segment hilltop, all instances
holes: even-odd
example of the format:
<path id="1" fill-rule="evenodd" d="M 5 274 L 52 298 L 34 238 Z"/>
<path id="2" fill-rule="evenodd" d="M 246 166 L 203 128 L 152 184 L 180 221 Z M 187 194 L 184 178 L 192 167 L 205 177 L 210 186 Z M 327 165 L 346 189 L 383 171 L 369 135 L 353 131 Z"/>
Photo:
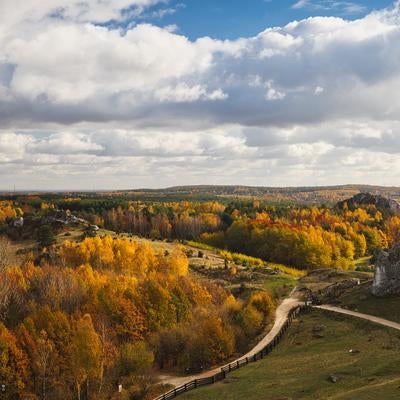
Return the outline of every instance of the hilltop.
<path id="1" fill-rule="evenodd" d="M 339 209 L 343 209 L 346 207 L 353 209 L 360 206 L 369 205 L 373 205 L 380 210 L 389 211 L 399 214 L 400 212 L 400 206 L 399 202 L 391 198 L 387 198 L 380 195 L 368 193 L 360 193 L 353 196 L 352 198 L 341 201 L 337 205 Z"/>

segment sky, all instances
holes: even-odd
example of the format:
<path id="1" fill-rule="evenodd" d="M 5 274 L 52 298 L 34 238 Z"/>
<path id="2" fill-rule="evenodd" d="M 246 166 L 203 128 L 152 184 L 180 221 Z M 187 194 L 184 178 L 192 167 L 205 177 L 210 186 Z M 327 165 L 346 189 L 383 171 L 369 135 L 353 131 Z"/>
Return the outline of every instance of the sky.
<path id="1" fill-rule="evenodd" d="M 400 185 L 400 1 L 279 0 L 31 0 L 0 0 L 0 190 L 74 190 L 153 188 L 190 184 L 231 184 L 273 186 L 333 185 L 351 183 Z"/>
<path id="2" fill-rule="evenodd" d="M 282 26 L 292 21 L 305 19 L 314 16 L 335 16 L 354 20 L 364 16 L 368 13 L 393 5 L 393 0 L 377 0 L 343 1 L 331 0 L 325 1 L 264 0 L 175 0 L 168 3 L 155 5 L 150 11 L 144 14 L 149 22 L 163 26 L 176 25 L 180 33 L 194 40 L 200 37 L 209 36 L 213 38 L 234 40 L 240 37 L 249 37 L 257 35 L 268 27 Z"/>

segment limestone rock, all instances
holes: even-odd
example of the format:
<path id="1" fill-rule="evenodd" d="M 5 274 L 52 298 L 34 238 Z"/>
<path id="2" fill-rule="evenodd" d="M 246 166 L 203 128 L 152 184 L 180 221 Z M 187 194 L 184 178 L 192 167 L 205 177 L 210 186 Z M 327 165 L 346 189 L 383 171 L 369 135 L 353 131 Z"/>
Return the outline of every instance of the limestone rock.
<path id="1" fill-rule="evenodd" d="M 372 289 L 372 293 L 377 296 L 383 296 L 387 295 L 400 294 L 400 243 L 393 247 L 388 251 L 383 251 L 378 258 L 376 263 L 374 280 Z"/>
<path id="2" fill-rule="evenodd" d="M 332 374 L 328 377 L 328 380 L 332 383 L 337 383 L 339 379 L 336 375 Z"/>

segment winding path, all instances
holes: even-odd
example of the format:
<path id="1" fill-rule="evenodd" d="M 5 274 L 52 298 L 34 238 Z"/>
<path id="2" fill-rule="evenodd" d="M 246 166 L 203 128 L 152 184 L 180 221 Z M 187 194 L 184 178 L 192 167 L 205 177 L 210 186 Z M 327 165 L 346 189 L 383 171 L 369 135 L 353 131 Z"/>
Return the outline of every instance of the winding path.
<path id="1" fill-rule="evenodd" d="M 321 305 L 319 306 L 312 306 L 315 308 L 351 316 L 370 321 L 377 324 L 396 329 L 396 330 L 400 330 L 400 323 L 398 323 L 378 317 L 349 310 L 334 306 L 328 305 Z"/>
<path id="2" fill-rule="evenodd" d="M 272 328 L 264 338 L 250 351 L 236 360 L 229 362 L 232 363 L 245 359 L 246 357 L 250 358 L 259 352 L 273 341 L 286 321 L 291 310 L 304 303 L 293 297 L 289 297 L 282 302 L 277 308 L 276 311 L 274 324 Z M 208 378 L 220 372 L 222 368 L 228 365 L 227 364 L 211 370 L 194 375 L 181 377 L 167 376 L 159 376 L 161 383 L 172 385 L 176 387 L 186 384 L 197 379 Z"/>
<path id="3" fill-rule="evenodd" d="M 289 297 L 280 304 L 276 310 L 275 320 L 272 328 L 256 346 L 246 354 L 231 363 L 234 363 L 251 357 L 258 353 L 274 340 L 287 320 L 290 311 L 305 303 L 294 297 Z M 350 316 L 366 320 L 377 324 L 395 329 L 400 331 L 400 323 L 395 322 L 378 317 L 353 311 L 330 305 L 320 305 L 318 306 L 311 306 L 314 308 Z M 227 364 L 208 371 L 194 375 L 181 377 L 173 376 L 160 376 L 160 383 L 169 384 L 178 387 L 189 383 L 197 379 L 208 378 L 220 372 L 222 368 L 230 364 Z"/>

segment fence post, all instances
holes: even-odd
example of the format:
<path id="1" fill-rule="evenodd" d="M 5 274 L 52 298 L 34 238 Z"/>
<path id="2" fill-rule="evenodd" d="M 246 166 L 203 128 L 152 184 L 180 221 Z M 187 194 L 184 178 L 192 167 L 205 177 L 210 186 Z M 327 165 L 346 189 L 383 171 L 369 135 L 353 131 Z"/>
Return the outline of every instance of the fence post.
<path id="1" fill-rule="evenodd" d="M 197 378 L 196 380 L 195 378 L 194 383 L 195 388 L 197 388 Z"/>

